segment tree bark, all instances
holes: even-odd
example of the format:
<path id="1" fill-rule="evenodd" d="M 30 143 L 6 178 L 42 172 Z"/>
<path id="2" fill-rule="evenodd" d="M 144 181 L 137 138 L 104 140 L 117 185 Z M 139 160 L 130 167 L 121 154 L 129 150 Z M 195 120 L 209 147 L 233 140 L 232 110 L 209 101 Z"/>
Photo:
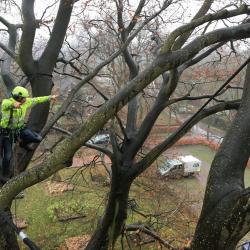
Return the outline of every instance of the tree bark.
<path id="1" fill-rule="evenodd" d="M 12 57 L 6 53 L 5 53 L 3 57 L 3 63 L 1 69 L 1 75 L 4 83 L 9 93 L 11 92 L 15 85 L 15 82 L 11 75 L 11 69 Z M 13 25 L 14 24 L 7 23 L 8 30 L 9 36 L 8 48 L 12 51 L 14 52 L 15 50 L 16 45 L 17 41 L 17 26 Z"/>
<path id="2" fill-rule="evenodd" d="M 15 232 L 14 231 L 4 220 L 0 215 L 0 249 L 3 250 L 17 250 L 21 249 L 19 248 Z M 10 214 L 11 214 L 9 209 L 5 210 Z"/>
<path id="3" fill-rule="evenodd" d="M 123 228 L 124 228 L 127 217 L 127 211 L 128 197 L 131 184 L 131 180 L 128 180 L 121 175 L 117 176 L 118 175 L 112 174 L 111 189 L 109 196 L 108 201 L 104 215 L 101 219 L 94 233 L 91 238 L 91 239 L 86 248 L 86 250 L 107 250 L 109 247 L 114 245 L 116 240 L 122 232 Z"/>
<path id="4" fill-rule="evenodd" d="M 49 101 L 45 103 L 39 104 L 32 108 L 29 118 L 28 126 L 35 130 L 36 131 L 40 132 L 46 123 L 49 112 L 50 105 Z M 46 96 L 51 94 L 51 91 L 53 87 L 53 84 L 52 77 L 48 76 L 51 74 L 49 71 L 48 75 L 39 75 L 37 76 L 33 79 L 31 79 L 32 92 L 34 97 L 39 96 Z"/>
<path id="5" fill-rule="evenodd" d="M 34 14 L 34 0 L 30 1 L 23 1 L 24 25 L 21 41 L 20 54 L 20 65 L 25 74 L 28 76 L 31 84 L 33 96 L 35 97 L 40 96 L 45 96 L 50 95 L 53 87 L 52 75 L 58 55 L 62 46 L 66 32 L 70 19 L 74 1 L 61 0 L 51 35 L 46 47 L 38 61 L 34 61 L 32 53 L 32 49 L 36 27 L 36 22 Z M 27 126 L 40 133 L 46 123 L 49 113 L 50 105 L 48 101 L 47 103 L 39 104 L 32 108 Z M 34 152 L 20 152 L 18 164 L 18 171 L 21 172 L 25 170 L 31 159 Z"/>
<path id="6" fill-rule="evenodd" d="M 210 171 L 206 189 L 202 211 L 198 223 L 192 245 L 192 249 L 197 250 L 203 249 L 212 250 L 226 250 L 235 249 L 238 242 L 250 229 L 249 206 L 248 202 L 249 198 L 249 190 L 245 189 L 244 180 L 244 173 L 250 154 L 250 128 L 249 130 L 250 118 L 250 65 L 248 65 L 246 74 L 245 83 L 242 100 L 239 110 L 220 148 L 213 161 Z"/>
<path id="7" fill-rule="evenodd" d="M 117 95 L 106 103 L 85 122 L 82 127 L 71 136 L 66 138 L 55 147 L 52 154 L 45 159 L 41 164 L 24 172 L 11 180 L 3 187 L 0 193 L 0 209 L 5 208 L 6 204 L 18 194 L 23 189 L 39 182 L 48 177 L 60 169 L 64 168 L 72 157 L 77 149 L 83 145 L 88 140 L 112 117 L 130 100 L 158 76 L 166 70 L 175 68 L 197 54 L 199 50 L 209 45 L 223 40 L 224 41 L 233 38 L 243 38 L 249 36 L 249 24 L 246 23 L 233 28 L 221 29 L 203 36 L 195 39 L 181 50 L 160 55 L 149 67 L 135 78 Z M 116 225 L 112 220 L 117 218 L 116 209 L 114 208 L 118 208 L 119 215 L 124 221 L 126 216 L 121 204 L 125 204 L 125 209 L 127 205 L 123 202 L 127 199 L 128 187 L 125 194 L 120 194 L 121 199 L 113 187 L 111 194 L 112 196 L 109 201 L 107 212 L 105 215 L 102 225 L 109 229 L 111 225 Z M 123 190 L 121 184 L 114 182 L 114 185 L 117 190 Z M 131 185 L 123 181 L 125 177 L 118 179 L 126 187 Z M 120 230 L 112 230 L 112 239 L 115 239 L 116 233 Z M 97 232 L 97 236 L 99 235 L 100 239 L 107 236 L 98 234 L 98 231 L 104 232 L 101 227 Z M 115 228 L 122 228 L 118 222 Z M 140 173 L 145 168 L 143 168 L 136 172 Z"/>

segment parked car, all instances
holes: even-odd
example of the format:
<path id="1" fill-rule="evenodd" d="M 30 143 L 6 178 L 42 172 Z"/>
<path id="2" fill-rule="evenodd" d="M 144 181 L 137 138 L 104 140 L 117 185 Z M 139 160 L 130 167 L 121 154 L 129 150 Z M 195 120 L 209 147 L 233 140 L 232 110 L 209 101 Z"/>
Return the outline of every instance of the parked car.
<path id="1" fill-rule="evenodd" d="M 97 135 L 93 137 L 88 141 L 87 142 L 87 143 L 94 144 L 104 144 L 109 143 L 110 139 L 110 138 L 109 134 L 101 134 Z"/>
<path id="2" fill-rule="evenodd" d="M 175 159 L 171 159 L 167 160 L 164 164 L 159 167 L 159 171 L 162 176 L 166 176 L 174 178 L 181 177 L 190 176 L 199 173 L 201 168 L 201 161 L 191 155 L 186 155 L 188 156 L 181 156 Z"/>

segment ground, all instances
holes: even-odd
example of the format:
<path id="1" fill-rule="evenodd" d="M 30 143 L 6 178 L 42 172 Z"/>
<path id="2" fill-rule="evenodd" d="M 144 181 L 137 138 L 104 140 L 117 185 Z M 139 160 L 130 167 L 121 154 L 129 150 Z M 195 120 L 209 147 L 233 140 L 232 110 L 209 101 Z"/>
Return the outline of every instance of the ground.
<path id="1" fill-rule="evenodd" d="M 215 152 L 205 146 L 197 145 L 192 145 L 188 146 L 179 146 L 166 152 L 161 158 L 140 177 L 136 179 L 130 194 L 130 202 L 133 209 L 129 209 L 129 217 L 127 223 L 134 223 L 139 221 L 145 224 L 152 225 L 152 228 L 164 239 L 169 241 L 176 246 L 183 246 L 192 236 L 198 215 L 200 211 L 202 199 L 205 188 L 206 178 L 209 170 L 210 164 Z M 105 170 L 99 163 L 85 167 L 68 168 L 59 172 L 59 176 L 52 176 L 53 182 L 47 180 L 26 190 L 24 199 L 14 201 L 13 208 L 13 212 L 18 218 L 24 220 L 28 223 L 28 227 L 25 231 L 41 248 L 50 250 L 68 246 L 72 243 L 68 249 L 73 250 L 78 242 L 81 246 L 82 238 L 74 238 L 71 240 L 72 237 L 83 237 L 86 241 L 86 235 L 91 235 L 96 224 L 98 216 L 102 214 L 108 190 L 108 187 L 105 181 Z M 160 177 L 157 168 L 167 156 L 169 157 L 178 155 L 191 154 L 202 160 L 202 170 L 199 176 L 186 178 L 175 180 L 167 180 Z M 77 219 L 60 222 L 55 210 L 64 216 L 73 212 L 83 213 L 83 216 Z M 250 170 L 246 170 L 246 184 L 250 185 Z M 158 245 L 154 243 L 142 249 L 157 249 Z M 75 164 L 79 166 L 83 164 L 76 158 Z M 136 242 L 132 235 L 127 236 L 132 242 Z M 84 159 L 90 160 L 90 156 Z M 134 243 L 133 249 L 137 249 Z M 117 249 L 121 249 L 118 244 Z"/>
<path id="2" fill-rule="evenodd" d="M 15 200 L 12 209 L 17 218 L 27 222 L 28 226 L 25 230 L 30 238 L 43 250 L 50 250 L 54 249 L 67 250 L 84 249 L 87 240 L 92 233 L 105 206 L 109 189 L 109 179 L 107 173 L 101 163 L 101 157 L 93 157 L 97 153 L 87 149 L 77 153 L 73 163 L 74 167 L 64 169 L 56 175 L 45 181 L 25 190 L 25 198 L 21 200 Z M 131 188 L 127 224 L 134 223 L 141 223 L 148 226 L 162 238 L 166 240 L 176 247 L 186 245 L 192 237 L 197 220 L 200 211 L 208 173 L 215 152 L 206 146 L 198 145 L 185 145 L 172 148 L 163 154 L 142 176 L 138 177 Z M 182 154 L 190 154 L 202 160 L 202 170 L 199 176 L 192 177 L 175 180 L 170 180 L 160 177 L 157 169 L 167 157 L 171 158 Z M 139 243 L 144 243 L 149 239 L 139 231 L 135 234 L 127 233 L 124 239 L 126 250 L 129 242 L 133 250 L 142 249 L 159 249 L 159 243 L 144 244 L 140 249 Z M 158 121 L 162 124 L 162 131 L 156 130 L 158 134 L 149 139 L 148 148 L 165 138 L 168 134 L 164 129 L 164 119 Z M 246 170 L 246 186 L 250 186 L 250 169 Z M 119 239 L 115 249 L 121 249 L 120 241 Z M 21 248 L 25 249 L 24 244 L 20 242 Z M 105 158 L 106 164 L 111 163 Z"/>
<path id="3" fill-rule="evenodd" d="M 73 237 L 91 234 L 97 222 L 98 216 L 102 214 L 104 205 L 106 201 L 106 195 L 108 188 L 100 177 L 97 182 L 95 177 L 105 173 L 103 167 L 97 166 L 87 168 L 69 168 L 60 172 L 60 176 L 62 181 L 62 187 L 58 183 L 47 181 L 25 190 L 25 198 L 21 200 L 16 200 L 13 205 L 13 212 L 18 218 L 27 220 L 28 227 L 25 231 L 29 236 L 33 240 L 43 249 L 55 249 L 66 244 L 66 239 Z M 190 215 L 186 205 L 190 203 L 184 195 L 181 200 L 177 202 L 172 185 L 166 185 L 166 180 L 160 180 L 156 170 L 153 166 L 142 176 L 136 179 L 130 194 L 130 201 L 133 209 L 129 209 L 129 217 L 127 223 L 141 222 L 152 226 L 153 229 L 158 232 L 160 236 L 176 245 L 183 245 L 186 241 L 192 235 L 196 218 Z M 61 211 L 63 213 L 75 211 L 76 208 L 86 216 L 78 219 L 60 222 L 54 210 Z M 65 187 L 70 187 L 71 191 L 65 192 Z M 64 181 L 72 183 L 70 186 L 65 185 Z M 48 192 L 48 185 L 53 192 Z M 67 205 L 72 206 L 67 209 Z M 133 236 L 128 236 L 132 240 Z M 156 244 L 151 244 L 151 248 Z M 74 189 L 71 188 L 74 184 Z"/>

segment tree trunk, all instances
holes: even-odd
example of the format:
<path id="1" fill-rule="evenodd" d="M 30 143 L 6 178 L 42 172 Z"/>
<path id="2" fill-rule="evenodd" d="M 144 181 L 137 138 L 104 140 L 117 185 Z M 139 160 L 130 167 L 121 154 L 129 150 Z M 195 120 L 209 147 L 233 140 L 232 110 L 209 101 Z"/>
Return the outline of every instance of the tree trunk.
<path id="1" fill-rule="evenodd" d="M 49 112 L 50 105 L 48 101 L 45 103 L 39 104 L 32 108 L 29 118 L 28 126 L 35 130 L 36 131 L 40 132 L 44 126 L 47 120 Z M 50 73 L 46 73 L 45 75 L 41 75 L 37 76 L 33 79 L 31 79 L 31 81 L 33 97 L 51 95 L 51 91 L 53 86 L 52 78 L 50 77 Z"/>
<path id="2" fill-rule="evenodd" d="M 0 249 L 3 250 L 19 250 L 19 245 L 18 247 L 17 239 L 16 235 L 12 228 L 7 224 L 1 216 L 0 217 Z M 11 212 L 9 211 L 8 211 L 9 213 Z"/>
<path id="3" fill-rule="evenodd" d="M 50 105 L 49 101 L 45 103 L 39 104 L 32 108 L 27 126 L 31 128 L 35 131 L 40 132 L 46 123 L 49 113 Z M 49 78 L 49 72 L 48 74 L 47 72 L 48 76 L 44 75 L 37 76 L 36 78 L 32 79 L 31 80 L 33 97 L 42 96 L 46 96 L 51 95 L 51 91 L 53 86 L 53 82 L 51 78 L 50 76 Z M 20 151 L 18 154 L 18 165 L 17 169 L 18 173 L 20 173 L 26 169 L 32 157 L 33 157 L 34 151 Z"/>
<path id="4" fill-rule="evenodd" d="M 86 250 L 107 250 L 109 247 L 114 245 L 117 239 L 121 233 L 124 227 L 127 216 L 127 211 L 128 197 L 131 184 L 131 181 L 117 177 L 117 175 L 112 175 L 111 189 L 108 201 L 104 215 L 101 219 L 91 239 L 86 248 Z"/>
<path id="5" fill-rule="evenodd" d="M 249 130 L 250 118 L 250 63 L 247 68 L 245 82 L 241 104 L 236 116 L 221 145 L 221 146 L 214 159 L 210 170 L 201 214 L 197 225 L 195 234 L 191 249 L 198 250 L 204 249 L 209 250 L 234 250 L 239 240 L 249 231 L 250 227 L 249 203 L 250 189 L 245 189 L 244 180 L 244 173 L 250 154 L 250 128 Z"/>
<path id="6" fill-rule="evenodd" d="M 232 214 L 234 206 L 238 199 L 240 194 L 236 192 L 232 192 L 231 194 L 225 195 L 225 198 L 220 201 L 208 214 L 208 212 L 204 215 L 200 217 L 199 222 L 196 229 L 196 234 L 193 241 L 192 246 L 192 250 L 204 250 L 202 249 L 211 250 L 234 250 L 237 244 L 239 239 L 237 240 L 233 240 L 231 239 L 234 234 L 234 226 L 237 224 L 230 223 L 228 224 L 227 222 L 230 218 Z"/>

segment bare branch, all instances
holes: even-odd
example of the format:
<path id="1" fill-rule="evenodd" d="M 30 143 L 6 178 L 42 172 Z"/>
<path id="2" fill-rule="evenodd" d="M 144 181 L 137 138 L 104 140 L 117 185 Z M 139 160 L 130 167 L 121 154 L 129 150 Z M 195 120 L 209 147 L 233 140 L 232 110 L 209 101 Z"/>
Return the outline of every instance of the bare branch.
<path id="1" fill-rule="evenodd" d="M 60 0 L 60 3 L 54 26 L 50 37 L 46 47 L 39 60 L 41 63 L 45 65 L 49 72 L 50 71 L 51 71 L 55 64 L 59 53 L 63 43 L 70 18 L 74 2 L 74 0 Z"/>
<path id="2" fill-rule="evenodd" d="M 1 48 L 10 56 L 12 57 L 10 58 L 16 59 L 16 55 L 14 51 L 11 50 L 6 46 L 0 42 L 0 48 Z"/>
<path id="3" fill-rule="evenodd" d="M 36 22 L 34 14 L 34 0 L 26 0 L 22 1 L 22 11 L 24 20 L 22 36 L 21 35 L 20 48 L 20 65 L 25 74 L 29 76 L 30 74 L 31 76 L 34 71 L 34 62 L 32 53 L 32 49 L 35 35 L 36 27 Z"/>
<path id="4" fill-rule="evenodd" d="M 176 38 L 184 33 L 189 31 L 197 27 L 198 26 L 207 22 L 211 22 L 212 20 L 216 20 L 228 18 L 236 16 L 242 14 L 249 14 L 250 12 L 250 7 L 249 9 L 247 5 L 243 5 L 237 9 L 229 11 L 230 10 L 223 10 L 218 12 L 214 14 L 208 14 L 204 16 L 194 20 L 191 22 L 178 28 L 170 34 L 166 41 L 161 49 L 161 53 L 168 52 L 171 48 Z"/>
<path id="5" fill-rule="evenodd" d="M 46 135 L 48 132 L 51 126 L 64 114 L 68 107 L 68 105 L 72 100 L 74 96 L 79 90 L 82 86 L 88 82 L 95 76 L 96 76 L 101 69 L 108 64 L 113 60 L 125 50 L 129 44 L 143 28 L 146 25 L 156 16 L 164 10 L 161 9 L 156 13 L 142 23 L 140 27 L 126 40 L 118 51 L 114 52 L 110 57 L 100 64 L 81 81 L 72 89 L 67 98 L 64 102 L 57 114 L 53 116 L 49 122 L 44 128 L 42 132 L 42 135 Z"/>
<path id="6" fill-rule="evenodd" d="M 126 29 L 126 30 L 129 34 L 133 29 L 138 21 L 139 17 L 140 14 L 145 4 L 146 0 L 140 0 L 140 1 L 130 23 Z"/>
<path id="7" fill-rule="evenodd" d="M 160 242 L 159 243 L 166 247 L 170 248 L 171 249 L 175 249 L 170 243 L 165 240 L 164 241 L 161 237 L 144 225 L 140 224 L 131 224 L 126 226 L 124 230 L 126 231 L 124 232 L 129 231 L 134 231 L 141 232 L 150 236 L 156 240 Z"/>
<path id="8" fill-rule="evenodd" d="M 84 124 L 70 138 L 66 138 L 57 145 L 54 150 L 52 156 L 46 157 L 46 161 L 39 165 L 25 171 L 8 181 L 2 188 L 0 194 L 0 207 L 4 207 L 7 204 L 22 190 L 30 186 L 47 178 L 59 170 L 69 165 L 74 153 L 88 140 L 103 127 L 106 122 L 112 117 L 130 100 L 141 91 L 157 77 L 164 72 L 174 68 L 192 58 L 203 48 L 218 42 L 225 41 L 232 39 L 238 39 L 248 37 L 250 34 L 250 24 L 243 24 L 236 27 L 221 29 L 211 32 L 195 39 L 182 49 L 169 53 L 160 56 L 155 60 L 142 72 L 135 78 L 128 83 L 125 88 L 120 91 L 116 96 L 111 99 L 86 120 Z M 174 143 L 174 142 L 182 134 L 178 133 L 178 136 L 174 136 L 168 139 L 165 143 L 161 144 L 151 152 L 150 157 L 144 158 L 146 160 L 145 165 L 153 161 L 154 154 L 164 151 L 166 146 Z M 226 108 L 235 108 L 239 105 L 235 103 L 228 103 L 226 104 L 220 104 L 223 111 Z M 131 175 L 138 175 L 143 169 L 141 164 L 137 167 L 137 171 Z M 215 111 L 210 109 L 209 112 L 213 113 Z"/>
<path id="9" fill-rule="evenodd" d="M 85 142 L 87 143 L 83 144 L 89 148 L 91 148 L 101 152 L 108 156 L 110 158 L 112 158 L 113 154 L 113 152 L 107 148 L 105 148 L 101 146 L 97 145 L 93 143 L 91 143 Z"/>
<path id="10" fill-rule="evenodd" d="M 200 112 L 193 120 L 189 119 L 185 122 L 172 134 L 165 140 L 150 151 L 144 158 L 144 159 L 137 163 L 135 168 L 131 171 L 132 176 L 137 176 L 141 173 L 152 164 L 152 163 L 161 153 L 165 151 L 169 148 L 175 143 L 184 135 L 197 123 L 201 120 L 208 116 L 224 110 L 236 109 L 238 108 L 240 103 L 237 101 L 233 101 L 229 102 L 226 102 L 215 105 Z"/>
<path id="11" fill-rule="evenodd" d="M 51 128 L 57 131 L 61 132 L 69 136 L 72 136 L 72 133 L 64 129 L 57 126 L 54 126 Z"/>
<path id="12" fill-rule="evenodd" d="M 42 20 L 46 13 L 49 9 L 57 4 L 59 0 L 56 0 L 55 2 L 50 5 L 46 7 L 40 19 L 41 20 Z"/>

